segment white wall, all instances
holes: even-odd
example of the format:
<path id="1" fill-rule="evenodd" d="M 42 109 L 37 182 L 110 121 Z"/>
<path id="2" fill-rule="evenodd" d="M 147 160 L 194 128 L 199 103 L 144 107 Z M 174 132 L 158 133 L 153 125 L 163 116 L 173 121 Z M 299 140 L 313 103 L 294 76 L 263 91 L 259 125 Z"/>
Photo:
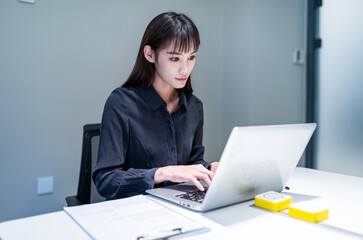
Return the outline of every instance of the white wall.
<path id="1" fill-rule="evenodd" d="M 317 117 L 318 123 L 316 143 L 316 157 L 318 169 L 347 174 L 363 177 L 363 96 L 362 92 L 363 88 L 363 70 L 362 66 L 363 60 L 363 30 L 362 26 L 363 20 L 363 2 L 359 0 L 349 0 L 345 1 L 333 0 L 323 1 L 323 5 L 320 11 L 320 36 L 322 39 L 322 47 L 318 52 L 318 73 L 317 77 L 318 81 L 317 92 Z"/>

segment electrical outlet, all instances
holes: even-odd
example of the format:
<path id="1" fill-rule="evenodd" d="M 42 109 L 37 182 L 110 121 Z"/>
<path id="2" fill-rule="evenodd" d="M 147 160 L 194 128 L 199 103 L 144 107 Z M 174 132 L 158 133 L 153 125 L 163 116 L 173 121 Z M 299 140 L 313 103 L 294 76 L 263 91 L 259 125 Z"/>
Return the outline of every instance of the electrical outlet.
<path id="1" fill-rule="evenodd" d="M 39 177 L 37 180 L 37 194 L 40 195 L 44 195 L 53 193 L 53 191 L 54 177 L 52 176 L 48 177 Z"/>

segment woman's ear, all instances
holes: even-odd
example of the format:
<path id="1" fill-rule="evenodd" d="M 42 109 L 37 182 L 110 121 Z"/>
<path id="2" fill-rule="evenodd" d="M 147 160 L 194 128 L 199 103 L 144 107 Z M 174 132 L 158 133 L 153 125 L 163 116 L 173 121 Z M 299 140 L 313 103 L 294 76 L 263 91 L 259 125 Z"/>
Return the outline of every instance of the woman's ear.
<path id="1" fill-rule="evenodd" d="M 151 63 L 155 63 L 155 53 L 149 45 L 146 45 L 144 48 L 144 55 L 147 61 L 149 61 Z"/>

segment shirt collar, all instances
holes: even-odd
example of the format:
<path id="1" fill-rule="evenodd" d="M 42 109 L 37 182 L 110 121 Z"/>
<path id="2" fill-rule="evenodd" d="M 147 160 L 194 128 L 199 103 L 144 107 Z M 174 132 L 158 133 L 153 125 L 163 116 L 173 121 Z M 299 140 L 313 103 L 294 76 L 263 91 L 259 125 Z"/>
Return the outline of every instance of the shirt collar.
<path id="1" fill-rule="evenodd" d="M 158 94 L 153 87 L 151 87 L 149 88 L 141 91 L 142 96 L 144 99 L 150 106 L 153 111 L 157 110 L 160 107 L 164 104 L 165 104 L 165 102 Z M 183 105 L 187 110 L 187 99 L 185 95 L 182 91 L 179 91 L 179 98 L 180 96 L 179 104 L 177 109 Z"/>
<path id="2" fill-rule="evenodd" d="M 179 98 L 180 96 L 179 106 L 182 106 L 182 104 L 185 108 L 186 110 L 188 106 L 187 101 L 187 99 L 183 91 L 179 91 Z"/>

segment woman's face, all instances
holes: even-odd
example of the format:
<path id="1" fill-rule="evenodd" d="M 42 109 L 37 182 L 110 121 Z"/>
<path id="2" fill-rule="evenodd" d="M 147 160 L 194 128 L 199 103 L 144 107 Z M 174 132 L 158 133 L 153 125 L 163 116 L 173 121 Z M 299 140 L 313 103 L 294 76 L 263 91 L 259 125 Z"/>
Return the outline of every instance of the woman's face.
<path id="1" fill-rule="evenodd" d="M 192 50 L 189 52 L 181 52 L 175 51 L 174 44 L 170 44 L 169 46 L 165 48 L 158 51 L 156 59 L 154 63 L 156 71 L 155 76 L 154 83 L 156 82 L 166 84 L 171 86 L 176 89 L 179 89 L 184 87 L 195 64 L 196 51 Z"/>

